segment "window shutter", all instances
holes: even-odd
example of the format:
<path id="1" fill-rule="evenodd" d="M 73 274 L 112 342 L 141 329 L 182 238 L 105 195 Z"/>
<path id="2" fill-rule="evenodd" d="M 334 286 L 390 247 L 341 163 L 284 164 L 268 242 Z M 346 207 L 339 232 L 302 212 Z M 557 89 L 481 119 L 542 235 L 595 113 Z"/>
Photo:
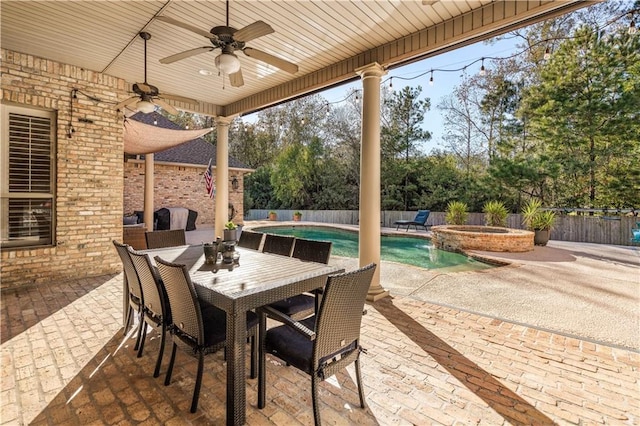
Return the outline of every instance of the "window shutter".
<path id="1" fill-rule="evenodd" d="M 4 158 L 2 164 L 6 171 L 3 175 L 6 179 L 2 186 L 3 195 L 1 204 L 2 211 L 0 215 L 2 224 L 1 239 L 3 247 L 15 247 L 49 245 L 53 243 L 55 164 L 54 158 L 55 128 L 55 113 L 13 106 L 3 106 L 2 121 L 7 126 L 3 133 L 2 150 Z"/>
<path id="2" fill-rule="evenodd" d="M 52 172 L 51 149 L 51 118 L 39 117 L 10 113 L 9 118 L 9 167 L 10 171 L 9 182 L 9 192 L 51 193 Z"/>

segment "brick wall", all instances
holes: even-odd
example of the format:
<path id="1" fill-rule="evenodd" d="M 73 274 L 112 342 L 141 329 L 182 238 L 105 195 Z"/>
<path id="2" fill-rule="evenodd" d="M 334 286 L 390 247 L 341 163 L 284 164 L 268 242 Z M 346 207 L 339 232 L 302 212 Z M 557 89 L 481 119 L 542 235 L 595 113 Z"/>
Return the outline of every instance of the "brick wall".
<path id="1" fill-rule="evenodd" d="M 120 261 L 111 243 L 113 239 L 122 240 L 123 184 L 123 133 L 122 120 L 113 107 L 117 101 L 126 98 L 128 86 L 124 80 L 76 67 L 2 49 L 0 69 L 2 76 L 2 101 L 57 111 L 56 211 L 55 246 L 31 249 L 3 249 L 0 260 L 1 289 L 31 284 L 47 283 L 68 278 L 94 276 L 121 271 Z M 74 87 L 103 101 L 95 102 L 80 93 L 73 103 L 73 126 L 76 130 L 71 139 L 66 137 L 71 92 Z M 93 120 L 93 124 L 78 122 L 79 117 Z"/>
<path id="2" fill-rule="evenodd" d="M 181 166 L 156 163 L 154 167 L 154 211 L 164 207 L 184 207 L 198 212 L 196 226 L 205 224 L 215 226 L 214 213 L 215 202 L 207 194 L 203 177 L 207 166 Z M 124 197 L 123 214 L 130 214 L 137 210 L 142 211 L 144 204 L 144 184 L 145 166 L 144 161 L 134 160 L 127 160 L 124 166 Z M 232 221 L 239 224 L 243 223 L 243 173 L 230 169 L 229 174 L 229 201 L 234 207 L 236 213 Z M 231 181 L 235 175 L 240 186 L 234 191 L 231 187 Z M 215 182 L 215 168 L 213 173 Z"/>

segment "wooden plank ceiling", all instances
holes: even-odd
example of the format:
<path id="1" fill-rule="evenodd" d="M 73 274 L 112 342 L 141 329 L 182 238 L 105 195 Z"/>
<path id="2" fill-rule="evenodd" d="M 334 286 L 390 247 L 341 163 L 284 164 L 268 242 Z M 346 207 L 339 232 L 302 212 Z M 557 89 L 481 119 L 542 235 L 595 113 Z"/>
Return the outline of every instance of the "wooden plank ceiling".
<path id="1" fill-rule="evenodd" d="M 220 0 L 198 1 L 43 1 L 3 0 L 0 4 L 2 48 L 33 55 L 120 77 L 131 83 L 144 81 L 144 42 L 137 34 L 144 30 L 152 35 L 147 48 L 148 62 L 147 81 L 159 88 L 161 93 L 179 95 L 199 100 L 197 105 L 172 103 L 180 108 L 215 115 L 244 114 L 298 96 L 355 78 L 354 70 L 375 61 L 387 67 L 394 67 L 486 38 L 511 29 L 587 6 L 594 2 L 576 0 L 550 1 L 439 0 L 430 6 L 420 0 L 296 0 L 229 0 L 229 26 L 239 29 L 258 20 L 268 23 L 276 32 L 247 42 L 248 46 L 297 64 L 300 71 L 292 75 L 237 52 L 244 76 L 243 87 L 232 87 L 219 76 L 214 63 L 219 49 L 165 65 L 159 63 L 159 59 L 190 49 L 211 45 L 205 37 L 156 19 L 161 14 L 207 31 L 226 22 L 226 2 Z M 202 75 L 199 70 L 209 70 L 212 75 Z"/>

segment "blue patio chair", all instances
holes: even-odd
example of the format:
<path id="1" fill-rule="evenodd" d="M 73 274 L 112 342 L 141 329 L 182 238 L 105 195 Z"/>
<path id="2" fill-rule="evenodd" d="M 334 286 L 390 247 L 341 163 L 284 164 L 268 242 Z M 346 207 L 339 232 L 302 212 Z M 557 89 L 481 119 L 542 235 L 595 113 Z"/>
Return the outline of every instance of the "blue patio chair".
<path id="1" fill-rule="evenodd" d="M 419 210 L 413 220 L 399 220 L 393 223 L 397 226 L 396 230 L 399 230 L 399 226 L 406 226 L 406 231 L 409 231 L 410 226 L 414 226 L 417 232 L 419 226 L 420 226 L 427 230 L 426 222 L 430 214 L 430 210 Z"/>
<path id="2" fill-rule="evenodd" d="M 631 242 L 634 243 L 640 243 L 640 229 L 632 229 L 632 235 Z"/>

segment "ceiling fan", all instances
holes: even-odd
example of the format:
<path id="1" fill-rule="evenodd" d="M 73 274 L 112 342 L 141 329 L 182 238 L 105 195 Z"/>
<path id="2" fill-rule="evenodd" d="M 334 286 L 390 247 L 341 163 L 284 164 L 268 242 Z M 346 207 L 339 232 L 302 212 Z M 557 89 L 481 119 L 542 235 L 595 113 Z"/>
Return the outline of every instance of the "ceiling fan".
<path id="1" fill-rule="evenodd" d="M 212 51 L 218 48 L 222 51 L 215 59 L 215 65 L 222 74 L 228 76 L 231 85 L 235 87 L 241 87 L 244 83 L 239 60 L 234 52 L 238 50 L 242 51 L 245 55 L 266 63 L 277 68 L 292 74 L 298 72 L 298 66 L 290 62 L 265 52 L 248 47 L 245 47 L 245 43 L 257 38 L 274 32 L 273 27 L 262 21 L 257 21 L 238 30 L 229 26 L 229 1 L 227 0 L 226 7 L 226 26 L 215 26 L 208 32 L 186 23 L 181 22 L 166 16 L 158 16 L 156 19 L 188 30 L 207 38 L 213 45 L 192 49 L 160 59 L 161 64 L 169 64 L 199 54 Z"/>
<path id="2" fill-rule="evenodd" d="M 127 99 L 115 105 L 117 110 L 123 110 L 123 108 L 130 108 L 135 105 L 135 110 L 145 113 L 149 113 L 154 111 L 156 105 L 173 115 L 179 114 L 175 107 L 164 101 L 164 99 L 169 99 L 187 103 L 197 104 L 196 100 L 180 96 L 163 94 L 165 95 L 161 95 L 157 87 L 147 83 L 147 41 L 151 38 L 151 34 L 144 32 L 140 32 L 139 35 L 144 41 L 144 83 L 137 83 L 133 84 L 132 89 L 137 95 Z"/>

